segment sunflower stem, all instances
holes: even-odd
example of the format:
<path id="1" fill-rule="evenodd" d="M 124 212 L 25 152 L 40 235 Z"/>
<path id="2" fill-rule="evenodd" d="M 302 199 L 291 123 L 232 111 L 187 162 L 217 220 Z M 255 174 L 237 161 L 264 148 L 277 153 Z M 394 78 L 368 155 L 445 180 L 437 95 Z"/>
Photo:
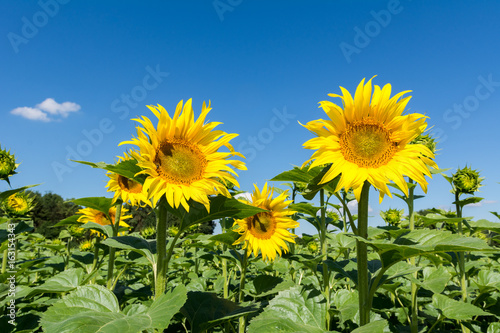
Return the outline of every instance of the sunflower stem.
<path id="1" fill-rule="evenodd" d="M 229 283 L 228 279 L 227 260 L 228 259 L 223 258 L 221 259 L 222 263 L 223 277 L 224 281 L 223 290 L 223 295 L 224 299 L 228 299 L 229 293 L 228 287 Z M 221 221 L 221 227 L 223 235 L 226 231 L 227 231 L 225 227 L 226 223 L 226 219 L 224 216 Z M 222 243 L 222 250 L 223 254 L 225 252 L 227 248 L 226 244 Z"/>
<path id="2" fill-rule="evenodd" d="M 360 326 L 363 326 L 369 323 L 370 319 L 371 304 L 369 298 L 369 280 L 368 269 L 367 246 L 363 241 L 356 240 L 358 282 L 359 304 L 360 322 Z M 360 199 L 358 205 L 358 219 L 357 236 L 367 239 L 368 235 L 368 208 L 370 183 L 365 180 L 361 193 Z"/>
<path id="3" fill-rule="evenodd" d="M 248 260 L 248 253 L 246 249 L 245 248 L 241 264 L 240 284 L 239 289 L 238 302 L 241 304 L 244 298 L 244 295 L 243 290 L 245 286 L 246 275 Z M 239 319 L 239 325 L 238 332 L 241 333 L 245 333 L 246 327 L 246 316 L 241 316 Z"/>
<path id="4" fill-rule="evenodd" d="M 328 267 L 326 261 L 328 258 L 328 245 L 326 239 L 327 228 L 326 221 L 326 213 L 325 198 L 324 189 L 320 189 L 320 196 L 321 228 L 321 234 L 320 238 L 321 246 L 321 252 L 323 259 L 322 267 L 323 279 L 323 283 L 324 293 L 326 301 L 325 305 L 326 307 L 326 329 L 329 330 L 330 326 L 330 313 L 329 315 L 330 302 L 329 274 Z"/>
<path id="5" fill-rule="evenodd" d="M 410 323 L 411 333 L 418 333 L 418 302 L 417 298 L 418 286 L 413 281 L 411 284 L 411 319 Z M 407 202 L 409 218 L 409 228 L 412 232 L 415 228 L 414 199 L 414 186 L 410 186 L 408 196 L 406 202 Z M 412 266 L 416 266 L 415 257 L 410 257 L 410 263 Z M 416 280 L 418 277 L 418 272 L 414 272 L 413 276 Z M 409 183 L 413 185 L 413 180 L 409 178 Z"/>
<path id="6" fill-rule="evenodd" d="M 94 273 L 98 266 L 98 257 L 99 251 L 100 237 L 99 235 L 96 239 L 94 246 L 94 255 L 92 269 L 92 273 L 93 271 Z M 95 283 L 97 276 L 97 274 L 96 273 L 92 279 L 92 283 Z"/>
<path id="7" fill-rule="evenodd" d="M 463 302 L 467 302 L 467 282 L 465 268 L 465 262 L 464 251 L 459 251 L 458 254 L 459 273 L 460 281 L 462 292 L 462 298 Z M 459 203 L 459 198 L 460 194 L 458 190 L 455 190 L 455 197 L 456 213 L 458 218 L 462 218 L 462 209 Z M 463 234 L 462 225 L 462 219 L 458 223 L 458 234 L 461 235 Z"/>
<path id="8" fill-rule="evenodd" d="M 156 234 L 157 246 L 157 254 L 155 289 L 155 300 L 164 293 L 166 285 L 166 243 L 167 221 L 167 202 L 163 196 L 158 205 L 157 214 L 157 230 Z"/>
<path id="9" fill-rule="evenodd" d="M 109 247 L 109 259 L 108 263 L 107 282 L 107 288 L 111 290 L 112 290 L 113 286 L 113 279 L 114 263 L 115 259 L 116 249 L 112 247 Z M 116 237 L 118 235 L 119 221 L 120 223 L 122 205 L 121 202 L 116 205 L 116 209 L 115 218 L 112 230 L 112 237 Z"/>
<path id="10" fill-rule="evenodd" d="M 8 255 L 8 251 L 6 248 L 3 253 L 3 257 L 2 264 L 1 272 L 3 275 L 6 271 Z"/>

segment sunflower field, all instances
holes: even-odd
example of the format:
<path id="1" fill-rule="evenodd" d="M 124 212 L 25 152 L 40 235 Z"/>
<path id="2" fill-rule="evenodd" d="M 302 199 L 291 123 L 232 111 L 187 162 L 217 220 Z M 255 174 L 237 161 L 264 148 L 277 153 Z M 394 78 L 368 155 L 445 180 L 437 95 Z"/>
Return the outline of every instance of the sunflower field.
<path id="1" fill-rule="evenodd" d="M 106 187 L 113 197 L 87 197 L 70 200 L 81 207 L 76 214 L 55 224 L 64 228 L 56 239 L 48 239 L 33 231 L 31 185 L 13 189 L 8 180 L 16 175 L 16 158 L 7 148 L 0 149 L 0 178 L 9 189 L 0 193 L 0 246 L 3 253 L 0 280 L 0 332 L 94 333 L 187 332 L 291 333 L 362 332 L 500 332 L 500 269 L 498 213 L 493 212 L 491 221 L 466 216 L 467 206 L 483 200 L 475 195 L 483 182 L 480 174 L 469 166 L 456 170 L 442 169 L 435 163 L 436 143 L 427 132 L 427 116 L 405 111 L 410 98 L 405 91 L 391 96 L 391 85 L 377 86 L 363 79 L 353 94 L 341 87 L 341 95 L 330 94 L 337 101 L 320 101 L 325 117 L 302 125 L 312 134 L 302 147 L 311 151 L 310 159 L 265 181 L 256 182 L 253 189 L 239 189 L 238 172 L 246 169 L 243 155 L 230 144 L 237 135 L 215 129 L 221 123 L 206 121 L 212 105 L 204 103 L 197 118 L 190 100 L 179 103 L 173 113 L 158 105 L 148 107 L 151 113 L 135 119 L 137 132 L 129 141 L 121 142 L 125 151 L 114 163 L 78 161 L 110 177 Z M 436 208 L 416 211 L 414 202 L 427 192 L 427 184 L 438 176 L 449 181 L 451 193 L 443 193 L 456 208 L 450 212 Z M 386 226 L 368 227 L 368 195 L 378 194 L 379 200 L 403 200 L 406 210 L 389 209 L 381 214 Z M 132 232 L 128 222 L 132 217 L 130 207 L 146 207 L 151 210 L 157 224 Z M 210 220 L 219 224 L 222 232 L 214 235 L 193 232 L 197 226 Z M 313 225 L 316 234 L 295 234 L 300 224 Z M 357 202 L 357 214 L 350 213 L 351 201 Z"/>

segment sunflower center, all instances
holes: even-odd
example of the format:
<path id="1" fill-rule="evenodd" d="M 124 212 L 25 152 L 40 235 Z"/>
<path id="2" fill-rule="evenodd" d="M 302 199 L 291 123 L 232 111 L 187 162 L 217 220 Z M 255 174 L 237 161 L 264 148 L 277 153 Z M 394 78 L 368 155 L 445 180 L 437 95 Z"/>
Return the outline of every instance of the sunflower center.
<path id="1" fill-rule="evenodd" d="M 171 183 L 188 185 L 203 178 L 203 174 L 207 163 L 207 161 L 204 155 L 197 146 L 184 141 L 167 141 L 160 144 L 156 152 L 156 157 L 154 161 L 157 167 L 157 171 L 161 177 Z"/>
<path id="2" fill-rule="evenodd" d="M 257 238 L 262 239 L 267 239 L 271 238 L 274 234 L 276 229 L 276 223 L 275 219 L 271 214 L 267 213 L 259 213 L 251 217 L 247 218 L 247 227 L 251 234 Z"/>
<path id="3" fill-rule="evenodd" d="M 129 193 L 141 193 L 142 189 L 142 185 L 139 183 L 133 180 L 128 178 L 121 175 L 118 175 L 117 182 L 121 189 Z"/>
<path id="4" fill-rule="evenodd" d="M 354 163 L 361 167 L 367 167 L 376 168 L 389 162 L 396 151 L 397 144 L 391 141 L 389 131 L 379 124 L 368 120 L 363 120 L 349 125 L 345 132 L 341 134 L 339 142 L 341 147 L 341 151 L 345 159 L 350 162 Z"/>
<path id="5" fill-rule="evenodd" d="M 108 225 L 111 223 L 104 213 L 100 212 L 98 212 L 94 217 L 94 222 L 99 224 L 103 226 Z"/>

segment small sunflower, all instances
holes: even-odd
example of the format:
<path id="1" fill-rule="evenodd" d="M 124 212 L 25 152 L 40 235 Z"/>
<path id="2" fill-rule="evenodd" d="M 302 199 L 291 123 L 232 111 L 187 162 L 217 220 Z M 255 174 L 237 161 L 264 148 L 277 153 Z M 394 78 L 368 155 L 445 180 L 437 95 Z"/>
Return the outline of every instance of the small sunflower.
<path id="1" fill-rule="evenodd" d="M 33 203 L 34 199 L 30 195 L 25 192 L 18 192 L 11 195 L 4 200 L 2 204 L 2 210 L 9 215 L 13 217 L 24 217 L 34 207 Z"/>
<path id="2" fill-rule="evenodd" d="M 285 208 L 293 201 L 287 199 L 287 191 L 283 192 L 277 197 L 273 199 L 273 187 L 269 188 L 267 182 L 261 192 L 256 185 L 250 201 L 242 200 L 244 202 L 269 211 L 256 214 L 250 217 L 243 219 L 235 220 L 233 225 L 241 236 L 233 245 L 244 243 L 243 248 L 247 250 L 247 254 L 253 252 L 254 256 L 258 255 L 260 249 L 263 259 L 273 261 L 277 253 L 281 256 L 282 252 L 288 252 L 288 247 L 285 241 L 295 243 L 294 238 L 297 237 L 286 229 L 299 227 L 299 223 L 289 217 L 296 212 Z"/>
<path id="3" fill-rule="evenodd" d="M 16 174 L 15 170 L 19 165 L 20 164 L 16 164 L 14 155 L 10 154 L 10 151 L 5 150 L 0 148 L 0 179 L 8 181 L 8 178 L 13 175 Z"/>
<path id="4" fill-rule="evenodd" d="M 304 166 L 311 161 L 310 168 L 321 165 L 331 164 L 330 168 L 322 178 L 321 183 L 326 183 L 341 174 L 336 190 L 352 188 L 359 202 L 363 182 L 367 181 L 379 190 L 381 202 L 385 194 L 392 196 L 387 184 L 392 180 L 408 196 L 408 188 L 403 176 L 408 176 L 419 184 L 426 193 L 427 187 L 425 175 L 432 177 L 428 167 L 438 167 L 433 160 L 434 154 L 424 144 L 408 144 L 424 131 L 427 125 L 426 116 L 417 113 L 402 115 L 411 96 L 400 99 L 407 91 L 399 93 L 391 98 L 391 85 L 388 84 L 381 88 L 375 84 L 372 95 L 372 79 L 367 82 L 363 79 L 358 86 L 353 98 L 347 90 L 340 86 L 344 95 L 328 94 L 332 97 L 340 97 L 343 102 L 343 108 L 329 101 L 321 101 L 320 105 L 328 116 L 329 120 L 318 119 L 302 125 L 318 136 L 304 143 L 304 148 L 316 150 Z"/>
<path id="5" fill-rule="evenodd" d="M 138 137 L 119 144 L 133 144 L 139 146 L 139 152 L 130 154 L 138 160 L 138 165 L 144 170 L 139 173 L 148 175 L 143 185 L 149 199 L 156 203 L 164 194 L 170 206 L 177 208 L 181 205 L 189 212 L 188 200 L 193 200 L 203 204 L 209 210 L 209 195 L 221 194 L 230 198 L 229 192 L 223 183 L 229 182 L 239 187 L 234 169 L 246 170 L 244 163 L 237 160 L 228 160 L 230 156 L 244 156 L 234 151 L 229 141 L 238 134 L 228 134 L 219 130 L 212 130 L 221 123 L 214 122 L 204 123 L 206 117 L 211 108 L 204 103 L 200 117 L 195 121 L 193 112 L 191 98 L 183 105 L 183 101 L 179 102 L 172 118 L 162 106 L 147 106 L 159 120 L 156 129 L 149 118 L 133 119 L 143 126 L 137 129 Z M 224 145 L 230 152 L 221 152 L 217 151 Z"/>
<path id="6" fill-rule="evenodd" d="M 403 217 L 404 211 L 405 210 L 401 210 L 389 208 L 389 209 L 385 211 L 381 211 L 380 214 L 381 216 L 388 225 L 393 226 L 397 226 L 401 221 Z"/>
<path id="7" fill-rule="evenodd" d="M 485 179 L 481 177 L 478 171 L 466 166 L 466 167 L 457 170 L 457 172 L 452 175 L 452 182 L 455 189 L 459 194 L 474 194 L 482 185 L 482 180 Z"/>
<path id="8" fill-rule="evenodd" d="M 81 243 L 80 243 L 79 247 L 80 251 L 84 252 L 87 251 L 91 252 L 92 251 L 94 247 L 94 243 L 93 242 L 89 240 L 86 240 Z"/>
<path id="9" fill-rule="evenodd" d="M 85 208 L 81 209 L 76 213 L 81 215 L 77 221 L 84 223 L 94 222 L 103 226 L 108 225 L 114 225 L 115 222 L 116 206 L 112 206 L 109 210 L 108 214 L 111 218 L 111 220 L 102 212 L 98 210 L 91 208 Z M 122 207 L 121 215 L 119 223 L 119 226 L 128 228 L 130 226 L 123 221 L 132 218 L 132 215 L 126 215 L 129 211 L 124 207 Z M 92 230 L 91 233 L 96 234 L 94 233 L 100 234 L 99 232 Z M 118 234 L 122 235 L 123 233 Z"/>
<path id="10" fill-rule="evenodd" d="M 134 180 L 118 174 L 112 172 L 108 172 L 107 175 L 110 179 L 107 184 L 108 190 L 106 191 L 113 191 L 114 193 L 113 201 L 115 202 L 117 199 L 121 198 L 123 202 L 127 202 L 134 206 L 143 206 L 146 204 L 152 206 L 146 195 L 143 191 L 143 187 L 141 184 Z M 124 161 L 132 159 L 132 158 L 129 154 L 125 153 L 123 157 L 118 155 L 118 161 Z"/>

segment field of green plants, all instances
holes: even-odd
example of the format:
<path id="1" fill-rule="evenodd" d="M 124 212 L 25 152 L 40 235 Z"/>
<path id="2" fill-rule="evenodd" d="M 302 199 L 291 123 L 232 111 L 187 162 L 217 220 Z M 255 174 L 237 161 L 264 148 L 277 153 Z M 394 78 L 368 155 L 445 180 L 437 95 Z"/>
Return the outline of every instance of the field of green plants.
<path id="1" fill-rule="evenodd" d="M 31 213 L 34 203 L 27 190 L 32 187 L 10 188 L 9 178 L 15 177 L 16 159 L 5 147 L 0 151 L 0 176 L 7 190 L 1 192 L 0 243 L 3 256 L 0 280 L 0 332 L 117 332 L 122 333 L 153 332 L 272 332 L 357 332 L 500 332 L 500 294 L 499 215 L 493 211 L 490 221 L 467 216 L 467 206 L 483 200 L 475 195 L 483 181 L 478 172 L 468 166 L 458 170 L 441 169 L 434 163 L 435 141 L 424 133 L 426 122 L 417 114 L 402 115 L 407 99 L 399 94 L 390 99 L 385 87 L 374 87 L 362 81 L 353 99 L 344 91 L 342 106 L 321 102 L 329 120 L 319 120 L 303 125 L 318 136 L 303 145 L 315 151 L 309 161 L 277 175 L 266 184 L 260 180 L 253 189 L 238 189 L 235 172 L 245 168 L 243 161 L 230 159 L 239 155 L 228 142 L 235 136 L 215 129 L 216 123 L 203 123 L 211 105 L 204 105 L 199 119 L 195 121 L 190 101 L 179 104 L 174 115 L 160 107 L 150 107 L 159 124 L 154 124 L 145 116 L 135 120 L 140 124 L 135 138 L 123 144 L 137 145 L 113 164 L 75 161 L 109 174 L 108 189 L 115 197 L 89 197 L 70 200 L 83 208 L 54 226 L 63 228 L 57 238 L 49 239 L 34 231 Z M 452 212 L 438 209 L 415 210 L 431 175 L 448 179 L 451 192 L 442 193 L 455 208 Z M 379 195 L 381 200 L 403 200 L 406 210 L 389 209 L 381 214 L 386 226 L 368 227 L 368 194 Z M 130 231 L 130 206 L 149 207 L 157 224 Z M 220 225 L 221 234 L 212 235 L 194 232 L 199 225 L 211 221 Z M 294 235 L 298 224 L 311 224 L 317 233 Z M 357 214 L 350 213 L 348 202 L 359 201 Z"/>

